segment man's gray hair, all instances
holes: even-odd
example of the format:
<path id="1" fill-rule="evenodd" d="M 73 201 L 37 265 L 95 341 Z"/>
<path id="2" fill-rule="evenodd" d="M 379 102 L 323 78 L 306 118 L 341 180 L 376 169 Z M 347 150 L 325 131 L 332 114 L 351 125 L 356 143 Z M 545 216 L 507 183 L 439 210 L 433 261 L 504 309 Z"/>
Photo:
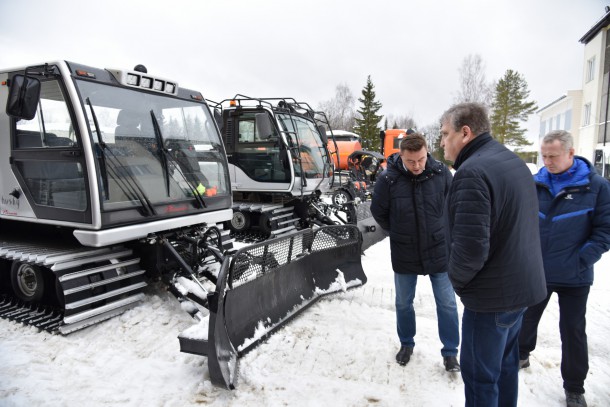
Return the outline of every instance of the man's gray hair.
<path id="1" fill-rule="evenodd" d="M 542 144 L 552 143 L 556 140 L 558 140 L 562 146 L 562 147 L 566 152 L 573 148 L 573 139 L 572 135 L 568 132 L 564 130 L 553 130 L 545 135 L 542 140 Z"/>
<path id="2" fill-rule="evenodd" d="M 471 130 L 475 137 L 486 132 L 490 132 L 491 127 L 486 107 L 480 103 L 469 102 L 465 103 L 459 103 L 449 108 L 441 117 L 441 125 L 447 123 L 451 125 L 454 131 L 459 131 L 464 126 L 468 126 Z"/>

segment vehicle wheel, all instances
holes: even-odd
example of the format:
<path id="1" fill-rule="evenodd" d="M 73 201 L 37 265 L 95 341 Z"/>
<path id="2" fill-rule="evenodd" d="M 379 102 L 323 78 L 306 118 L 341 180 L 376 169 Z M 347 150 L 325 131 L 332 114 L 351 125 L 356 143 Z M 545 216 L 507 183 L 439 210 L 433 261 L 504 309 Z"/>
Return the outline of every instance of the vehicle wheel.
<path id="1" fill-rule="evenodd" d="M 250 214 L 245 212 L 238 211 L 234 211 L 233 216 L 230 223 L 230 227 L 233 231 L 237 232 L 241 232 L 250 229 Z"/>
<path id="2" fill-rule="evenodd" d="M 346 204 L 348 202 L 352 200 L 351 196 L 347 191 L 343 189 L 338 189 L 340 190 L 335 191 L 332 196 L 332 203 L 337 206 L 342 206 Z"/>
<path id="3" fill-rule="evenodd" d="M 262 232 L 266 234 L 270 234 L 273 228 L 271 224 L 270 217 L 270 215 L 262 212 L 259 218 L 259 227 L 261 231 Z"/>
<path id="4" fill-rule="evenodd" d="M 27 302 L 37 302 L 41 300 L 43 296 L 45 287 L 44 275 L 39 267 L 31 264 L 20 262 L 14 262 L 11 268 L 11 283 L 15 296 L 20 299 Z"/>

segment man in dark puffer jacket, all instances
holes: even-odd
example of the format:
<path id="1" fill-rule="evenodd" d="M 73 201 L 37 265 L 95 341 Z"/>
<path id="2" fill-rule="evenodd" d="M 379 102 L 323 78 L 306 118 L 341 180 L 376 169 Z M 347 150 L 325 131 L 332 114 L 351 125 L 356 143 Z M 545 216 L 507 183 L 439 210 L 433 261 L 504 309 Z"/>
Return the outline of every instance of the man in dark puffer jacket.
<path id="1" fill-rule="evenodd" d="M 558 293 L 560 334 L 562 343 L 561 372 L 568 406 L 586 406 L 584 395 L 584 383 L 588 370 L 588 354 L 586 330 L 586 305 L 593 278 L 593 266 L 610 247 L 610 183 L 600 176 L 586 159 L 574 155 L 573 141 L 569 132 L 559 130 L 548 133 L 542 140 L 541 151 L 545 166 L 535 175 L 539 204 L 539 227 L 548 295 L 542 302 L 528 309 L 524 316 L 522 329 L 519 338 L 521 367 L 529 367 L 529 355 L 536 346 L 538 324 L 553 292 Z"/>
<path id="2" fill-rule="evenodd" d="M 439 337 L 443 345 L 441 352 L 445 369 L 452 372 L 459 372 L 457 357 L 459 341 L 459 323 L 455 295 L 446 272 L 447 266 L 445 237 L 442 218 L 444 201 L 452 176 L 447 167 L 433 159 L 428 153 L 425 139 L 421 134 L 415 133 L 406 136 L 400 143 L 400 153 L 396 153 L 389 157 L 387 168 L 378 179 L 375 186 L 371 210 L 375 219 L 383 229 L 389 232 L 392 265 L 395 280 L 397 329 L 401 347 L 396 357 L 397 363 L 404 365 L 409 362 L 415 344 L 416 324 L 413 303 L 418 275 L 430 275 L 437 312 Z"/>
<path id="3" fill-rule="evenodd" d="M 441 116 L 441 143 L 447 160 L 453 161 L 456 172 L 446 202 L 446 209 L 449 237 L 449 277 L 464 306 L 462 322 L 461 368 L 465 389 L 466 406 L 517 406 L 519 372 L 518 334 L 526 307 L 536 304 L 546 297 L 546 290 L 537 222 L 538 213 L 535 186 L 530 172 L 523 160 L 491 137 L 489 120 L 484 106 L 474 103 L 462 103 L 452 107 Z"/>

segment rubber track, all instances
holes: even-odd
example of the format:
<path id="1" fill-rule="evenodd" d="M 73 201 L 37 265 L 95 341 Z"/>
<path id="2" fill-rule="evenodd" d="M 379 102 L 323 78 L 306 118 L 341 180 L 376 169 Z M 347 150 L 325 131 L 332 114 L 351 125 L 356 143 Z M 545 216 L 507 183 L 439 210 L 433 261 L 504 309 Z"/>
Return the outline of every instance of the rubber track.
<path id="1" fill-rule="evenodd" d="M 63 319 L 63 312 L 56 308 L 49 306 L 27 304 L 9 295 L 5 294 L 0 297 L 0 318 L 32 326 L 51 333 L 57 333 L 59 327 L 62 323 Z"/>

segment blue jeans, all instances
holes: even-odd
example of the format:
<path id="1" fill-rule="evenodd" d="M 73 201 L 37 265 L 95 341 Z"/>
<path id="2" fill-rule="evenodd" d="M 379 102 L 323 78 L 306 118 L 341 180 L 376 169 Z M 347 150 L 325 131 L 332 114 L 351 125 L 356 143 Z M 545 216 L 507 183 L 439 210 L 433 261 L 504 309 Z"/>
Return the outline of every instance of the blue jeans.
<path id="1" fill-rule="evenodd" d="M 441 356 L 457 356 L 459 341 L 459 323 L 454 290 L 446 272 L 429 275 L 431 282 L 436 305 L 438 324 L 439 337 L 443 345 Z M 414 347 L 415 343 L 416 326 L 415 313 L 413 305 L 418 275 L 414 274 L 404 274 L 394 273 L 395 278 L 396 300 L 397 331 L 401 345 Z"/>
<path id="2" fill-rule="evenodd" d="M 466 406 L 503 407 L 513 407 L 517 405 L 518 393 L 519 352 L 518 339 L 525 307 L 517 310 L 505 312 L 475 312 L 464 308 L 462 323 L 462 340 L 460 364 L 461 372 L 465 387 Z"/>

